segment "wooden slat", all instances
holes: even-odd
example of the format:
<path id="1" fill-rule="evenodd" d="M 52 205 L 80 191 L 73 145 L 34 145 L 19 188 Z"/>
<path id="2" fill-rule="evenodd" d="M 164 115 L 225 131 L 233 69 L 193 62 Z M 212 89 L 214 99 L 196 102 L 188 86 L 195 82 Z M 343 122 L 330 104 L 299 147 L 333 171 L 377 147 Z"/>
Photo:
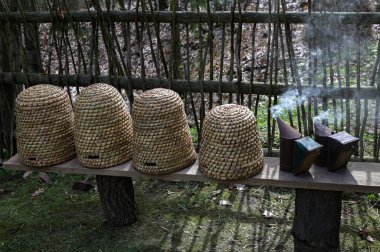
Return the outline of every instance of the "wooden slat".
<path id="1" fill-rule="evenodd" d="M 270 14 L 267 12 L 257 12 L 245 11 L 240 15 L 234 15 L 231 21 L 231 16 L 229 12 L 218 11 L 211 13 L 210 18 L 206 12 L 177 11 L 175 15 L 170 11 L 154 11 L 154 13 L 146 13 L 146 15 L 141 11 L 126 11 L 112 10 L 110 11 L 98 13 L 97 11 L 70 11 L 70 13 L 64 11 L 59 13 L 59 15 L 49 11 L 31 12 L 9 12 L 11 13 L 0 12 L 0 22 L 23 23 L 40 23 L 65 22 L 90 22 L 95 21 L 95 15 L 101 15 L 103 20 L 109 20 L 113 22 L 132 22 L 136 21 L 141 22 L 147 21 L 152 23 L 154 19 L 161 23 L 170 23 L 174 20 L 178 23 L 206 23 L 210 21 L 214 23 L 227 23 L 231 22 L 238 23 L 240 18 L 242 23 L 262 23 L 275 22 L 276 18 L 275 14 Z M 349 24 L 353 23 L 364 24 L 380 24 L 380 13 L 376 12 L 336 12 L 326 13 L 314 12 L 310 13 L 302 12 L 288 12 L 278 16 L 278 21 L 282 23 L 286 22 L 291 23 L 307 23 L 310 19 L 315 20 L 327 19 L 332 20 L 337 20 L 343 24 Z"/>
<path id="2" fill-rule="evenodd" d="M 263 185 L 281 187 L 324 190 L 380 193 L 380 165 L 376 163 L 368 163 L 350 162 L 347 169 L 342 169 L 335 172 L 330 172 L 325 168 L 314 165 L 309 172 L 295 177 L 292 173 L 283 172 L 279 170 L 279 159 L 272 157 L 266 157 L 263 171 L 259 174 L 243 181 L 235 181 L 232 183 L 240 183 L 248 185 Z M 115 176 L 140 177 L 167 180 L 197 181 L 208 182 L 212 181 L 202 175 L 198 167 L 198 162 L 180 171 L 165 175 L 149 175 L 138 172 L 133 167 L 131 162 L 127 162 L 123 164 L 109 168 L 103 169 L 91 169 L 80 166 L 76 158 L 65 163 L 50 167 L 44 168 L 34 168 L 20 164 L 17 154 L 4 164 L 5 168 L 11 170 L 30 170 L 44 172 L 58 172 L 74 174 L 85 174 Z"/>
<path id="3" fill-rule="evenodd" d="M 262 82 L 249 82 L 243 81 L 239 82 L 235 81 L 205 80 L 192 80 L 188 81 L 184 79 L 174 79 L 172 82 L 172 89 L 178 93 L 189 92 L 189 83 L 193 92 L 201 92 L 203 87 L 203 92 L 219 92 L 219 90 L 223 93 L 236 93 L 238 89 L 238 85 L 240 85 L 239 90 L 240 94 L 247 94 L 270 95 L 280 95 L 289 90 L 289 86 L 282 83 L 278 83 L 270 88 L 269 85 Z M 27 79 L 30 85 L 43 84 L 49 84 L 61 86 L 63 85 L 85 87 L 94 83 L 93 76 L 85 74 L 73 75 L 43 74 L 39 73 L 4 72 L 0 73 L 0 77 L 5 85 L 24 84 Z M 344 87 L 340 88 L 336 87 L 323 87 L 321 84 L 314 87 L 304 86 L 300 86 L 299 91 L 311 94 L 310 98 L 320 98 L 324 97 L 331 98 L 342 98 L 340 97 L 367 99 L 376 99 L 377 95 L 377 91 L 376 87 L 362 87 L 358 91 L 356 87 Z M 97 75 L 96 80 L 98 82 L 113 84 L 117 86 L 127 87 L 129 84 L 134 89 L 139 89 L 143 90 L 145 88 L 149 89 L 162 87 L 169 88 L 169 82 L 167 79 L 149 78 L 132 78 L 120 76 L 115 76 L 111 78 L 106 75 Z"/>

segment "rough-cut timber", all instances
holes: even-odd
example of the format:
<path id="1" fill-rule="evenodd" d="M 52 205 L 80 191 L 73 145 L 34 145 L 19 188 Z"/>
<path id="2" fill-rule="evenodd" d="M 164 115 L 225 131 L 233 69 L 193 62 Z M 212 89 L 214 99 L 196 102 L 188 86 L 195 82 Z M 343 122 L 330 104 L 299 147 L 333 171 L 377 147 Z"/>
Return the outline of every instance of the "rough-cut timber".
<path id="1" fill-rule="evenodd" d="M 314 165 L 308 172 L 295 176 L 291 173 L 280 171 L 279 166 L 279 159 L 272 157 L 264 157 L 264 167 L 261 173 L 244 180 L 232 182 L 233 183 L 239 183 L 249 185 L 262 185 L 282 187 L 308 189 L 342 191 L 361 192 L 380 193 L 380 171 L 378 163 L 368 163 L 350 162 L 347 169 L 341 169 L 334 172 L 330 172 L 324 167 Z M 209 182 L 213 180 L 207 178 L 201 173 L 197 162 L 190 166 L 180 171 L 164 175 L 150 175 L 139 172 L 133 167 L 131 161 L 112 167 L 105 169 L 91 169 L 80 166 L 78 160 L 74 159 L 65 163 L 54 166 L 43 168 L 34 168 L 20 164 L 18 155 L 16 155 L 4 163 L 5 169 L 16 170 L 33 170 L 43 172 L 60 172 L 74 174 L 89 174 L 107 176 L 134 177 L 141 177 L 166 180 L 195 181 Z"/>
<path id="2" fill-rule="evenodd" d="M 132 178 L 128 177 L 100 176 L 96 176 L 97 184 L 100 197 L 107 220 L 111 226 L 116 227 L 123 226 L 135 222 L 137 219 L 138 212 L 135 201 L 134 194 L 134 190 L 132 180 Z"/>
<path id="3" fill-rule="evenodd" d="M 328 191 L 312 190 L 296 189 L 295 213 L 292 232 L 294 240 L 294 251 L 305 252 L 335 251 L 339 251 L 339 234 L 341 214 L 342 192 L 336 191 Z"/>
<path id="4" fill-rule="evenodd" d="M 105 20 L 115 22 L 153 22 L 154 18 L 158 23 L 172 23 L 174 18 L 175 22 L 188 24 L 193 23 L 231 23 L 231 21 L 237 23 L 241 21 L 243 23 L 266 23 L 278 21 L 282 23 L 286 22 L 291 23 L 307 23 L 309 19 L 324 19 L 329 18 L 329 20 L 335 19 L 344 24 L 354 23 L 363 24 L 380 24 L 380 14 L 376 12 L 341 12 L 323 13 L 315 12 L 311 13 L 289 12 L 285 14 L 271 14 L 267 12 L 258 12 L 246 11 L 240 14 L 231 15 L 231 12 L 223 12 L 219 11 L 211 13 L 209 18 L 207 12 L 177 11 L 174 16 L 171 11 L 156 11 L 154 13 L 147 13 L 132 11 L 118 11 L 114 10 L 98 13 L 95 11 L 72 11 L 69 16 L 67 12 L 51 13 L 46 11 L 42 12 L 23 12 L 24 16 L 19 12 L 12 12 L 7 14 L 4 12 L 0 12 L 0 22 L 27 23 L 41 23 L 62 22 L 90 22 L 98 20 Z M 95 18 L 98 15 L 102 15 L 100 19 Z"/>
<path id="5" fill-rule="evenodd" d="M 32 73 L 18 73 L 2 72 L 0 75 L 5 85 L 21 84 L 25 84 L 26 80 L 32 85 L 47 83 L 55 85 L 83 86 L 87 86 L 93 83 L 98 82 L 107 83 L 115 86 L 126 87 L 131 83 L 133 89 L 149 89 L 162 87 L 169 88 L 169 80 L 154 78 L 135 78 L 121 77 L 97 76 L 97 80 L 89 75 L 63 75 L 51 74 L 51 75 Z M 337 98 L 341 97 L 354 98 L 376 99 L 377 91 L 376 87 L 362 87 L 359 89 L 347 87 L 341 88 L 325 87 L 318 85 L 315 87 L 303 87 L 300 89 L 308 92 L 306 93 L 315 94 L 316 98 L 326 97 L 331 98 Z M 238 81 L 223 81 L 221 87 L 221 93 L 236 93 L 240 84 L 239 94 L 250 94 L 248 93 L 263 95 L 280 95 L 290 88 L 282 83 L 277 83 L 277 85 L 271 86 L 262 82 L 254 82 L 250 91 L 251 86 L 249 82 L 242 82 L 238 85 Z M 201 92 L 202 87 L 204 92 L 218 92 L 220 82 L 216 80 L 203 81 L 193 80 L 190 82 L 191 92 Z M 172 81 L 172 89 L 177 92 L 189 92 L 189 86 L 186 80 L 181 80 L 177 79 Z"/>

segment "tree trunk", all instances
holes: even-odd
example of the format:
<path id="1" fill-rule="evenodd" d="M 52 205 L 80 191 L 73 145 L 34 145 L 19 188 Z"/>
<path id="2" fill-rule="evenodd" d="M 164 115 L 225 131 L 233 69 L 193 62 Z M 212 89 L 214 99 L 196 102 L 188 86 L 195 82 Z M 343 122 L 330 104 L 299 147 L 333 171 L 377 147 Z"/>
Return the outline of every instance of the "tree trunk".
<path id="1" fill-rule="evenodd" d="M 294 239 L 294 251 L 310 252 L 325 251 L 339 251 L 339 236 L 341 213 L 342 192 L 336 191 L 306 190 L 308 189 L 296 189 L 295 215 L 293 225 L 292 232 Z"/>
<path id="2" fill-rule="evenodd" d="M 111 226 L 115 227 L 124 226 L 132 223 L 137 220 L 138 211 L 136 205 L 134 197 L 134 191 L 133 187 L 132 178 L 128 177 L 100 176 L 96 176 L 97 184 L 100 197 L 107 220 Z"/>

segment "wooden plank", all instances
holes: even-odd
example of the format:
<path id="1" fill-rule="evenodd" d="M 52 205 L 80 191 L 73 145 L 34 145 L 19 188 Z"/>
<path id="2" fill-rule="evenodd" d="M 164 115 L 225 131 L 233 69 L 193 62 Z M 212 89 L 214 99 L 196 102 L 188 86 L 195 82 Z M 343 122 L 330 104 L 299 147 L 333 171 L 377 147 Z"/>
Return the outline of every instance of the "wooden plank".
<path id="1" fill-rule="evenodd" d="M 380 165 L 377 163 L 368 163 L 350 162 L 347 169 L 342 169 L 335 172 L 330 172 L 325 168 L 314 165 L 309 172 L 296 176 L 291 173 L 280 171 L 279 166 L 279 159 L 272 157 L 266 157 L 263 171 L 258 175 L 242 181 L 235 181 L 230 183 L 240 183 L 248 185 L 262 185 L 282 187 L 322 190 L 364 192 L 380 193 Z M 34 168 L 20 164 L 18 155 L 16 155 L 3 164 L 5 168 L 11 170 L 29 170 L 45 172 L 57 172 L 75 174 L 87 174 L 109 176 L 140 177 L 167 180 L 172 180 L 195 181 L 208 182 L 212 181 L 201 174 L 197 162 L 190 166 L 180 171 L 165 175 L 149 175 L 136 171 L 133 167 L 131 161 L 125 163 L 114 167 L 103 169 L 91 169 L 80 166 L 76 158 L 65 163 L 50 167 L 42 168 Z"/>
<path id="2" fill-rule="evenodd" d="M 380 14 L 377 12 L 332 12 L 326 13 L 314 12 L 310 13 L 302 12 L 289 12 L 277 15 L 266 12 L 260 12 L 246 11 L 238 15 L 235 15 L 231 18 L 230 12 L 216 11 L 209 16 L 207 12 L 178 11 L 174 14 L 170 11 L 154 11 L 154 13 L 146 13 L 134 11 L 127 11 L 111 10 L 106 12 L 88 11 L 70 11 L 70 13 L 64 11 L 58 14 L 52 13 L 48 11 L 32 12 L 8 12 L 0 12 L 0 22 L 25 23 L 41 23 L 62 22 L 89 22 L 96 21 L 95 18 L 98 15 L 102 15 L 101 20 L 109 20 L 113 22 L 152 22 L 155 18 L 157 22 L 164 23 L 170 23 L 172 22 L 188 24 L 195 23 L 205 23 L 209 22 L 214 23 L 228 23 L 232 22 L 237 23 L 240 21 L 243 23 L 262 23 L 275 22 L 286 23 L 306 23 L 311 19 L 319 20 L 324 19 L 332 20 L 344 24 L 358 23 L 359 24 L 380 24 Z"/>
<path id="3" fill-rule="evenodd" d="M 195 80 L 191 80 L 190 84 L 192 92 L 201 92 L 203 87 L 203 92 L 218 92 L 221 84 L 221 93 L 236 93 L 240 84 L 239 94 L 250 94 L 270 95 L 280 95 L 290 88 L 282 83 L 278 83 L 272 87 L 264 82 L 255 82 L 251 83 L 242 81 L 241 82 L 233 81 L 205 80 L 203 81 Z M 50 75 L 38 73 L 21 73 L 1 72 L 0 77 L 5 85 L 21 84 L 25 84 L 26 80 L 32 85 L 47 83 L 55 85 L 80 86 L 87 86 L 95 82 L 90 75 L 67 75 L 67 76 L 55 74 Z M 353 87 L 323 87 L 321 84 L 314 87 L 302 86 L 300 91 L 310 93 L 312 98 L 339 98 L 341 97 L 367 99 L 376 99 L 377 95 L 377 91 L 376 87 L 362 87 L 358 90 Z M 110 78 L 110 76 L 100 75 L 96 78 L 98 82 L 107 83 L 117 86 L 127 87 L 130 83 L 133 89 L 149 89 L 161 87 L 169 88 L 169 82 L 167 79 L 149 78 L 131 78 L 120 76 Z M 189 92 L 189 86 L 186 80 L 180 79 L 176 79 L 172 81 L 172 89 L 177 92 Z"/>

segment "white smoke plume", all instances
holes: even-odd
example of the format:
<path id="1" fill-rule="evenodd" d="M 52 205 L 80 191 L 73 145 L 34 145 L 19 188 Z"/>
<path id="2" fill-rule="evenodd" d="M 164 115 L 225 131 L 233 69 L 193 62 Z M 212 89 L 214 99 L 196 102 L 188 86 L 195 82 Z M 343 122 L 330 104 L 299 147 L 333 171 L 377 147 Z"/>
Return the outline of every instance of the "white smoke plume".
<path id="1" fill-rule="evenodd" d="M 327 111 L 323 111 L 318 115 L 313 118 L 314 125 L 315 124 L 323 124 L 324 121 L 328 121 L 330 112 L 329 110 L 325 110 Z"/>
<path id="2" fill-rule="evenodd" d="M 320 92 L 319 92 L 314 89 L 310 88 L 306 88 L 302 90 L 302 94 L 301 95 L 297 89 L 290 89 L 288 90 L 280 96 L 278 104 L 271 107 L 270 110 L 273 118 L 275 119 L 285 114 L 286 112 L 296 108 L 301 104 L 305 102 L 309 97 L 316 97 L 318 96 Z"/>

